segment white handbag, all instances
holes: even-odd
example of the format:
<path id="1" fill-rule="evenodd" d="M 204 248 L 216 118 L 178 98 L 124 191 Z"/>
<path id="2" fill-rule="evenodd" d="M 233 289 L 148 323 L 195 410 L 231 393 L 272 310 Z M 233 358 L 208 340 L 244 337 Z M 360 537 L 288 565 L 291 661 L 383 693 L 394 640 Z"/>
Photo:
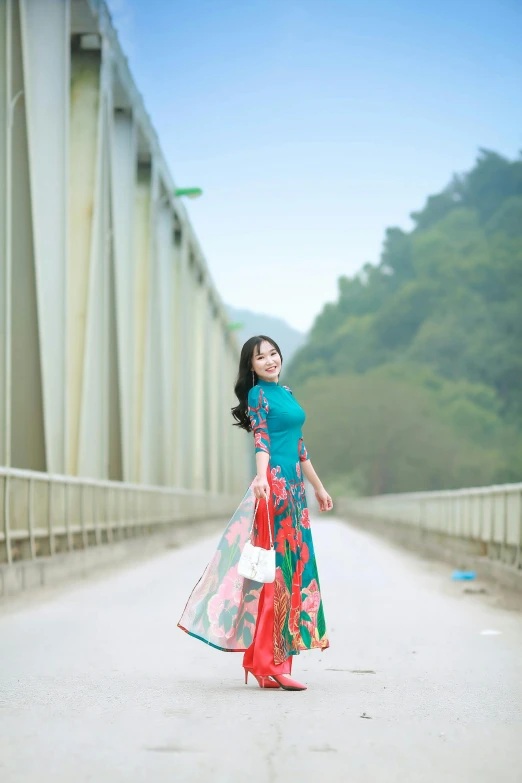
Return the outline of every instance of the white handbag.
<path id="1" fill-rule="evenodd" d="M 269 583 L 275 581 L 275 551 L 273 545 L 272 533 L 271 529 L 268 502 L 267 503 L 267 513 L 270 543 L 270 549 L 266 549 L 253 545 L 251 540 L 255 517 L 259 504 L 259 499 L 255 507 L 253 520 L 249 538 L 245 544 L 238 563 L 238 571 L 239 575 L 260 583 Z"/>

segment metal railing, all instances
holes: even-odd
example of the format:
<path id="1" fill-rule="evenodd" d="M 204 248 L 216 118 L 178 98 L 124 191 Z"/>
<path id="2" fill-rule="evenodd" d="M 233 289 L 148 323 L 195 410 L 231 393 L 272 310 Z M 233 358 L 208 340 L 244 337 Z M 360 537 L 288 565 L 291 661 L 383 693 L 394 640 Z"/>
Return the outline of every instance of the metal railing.
<path id="1" fill-rule="evenodd" d="M 73 477 L 0 467 L 0 563 L 8 563 L 66 552 L 158 532 L 173 524 L 189 523 L 198 520 L 231 516 L 238 503 L 238 497 L 206 492 Z"/>
<path id="2" fill-rule="evenodd" d="M 374 520 L 379 522 L 407 526 L 419 533 L 434 534 L 449 540 L 474 543 L 478 552 L 517 568 L 522 568 L 522 483 L 444 491 L 395 494 L 361 498 L 342 498 L 336 503 L 340 513 L 355 518 Z"/>

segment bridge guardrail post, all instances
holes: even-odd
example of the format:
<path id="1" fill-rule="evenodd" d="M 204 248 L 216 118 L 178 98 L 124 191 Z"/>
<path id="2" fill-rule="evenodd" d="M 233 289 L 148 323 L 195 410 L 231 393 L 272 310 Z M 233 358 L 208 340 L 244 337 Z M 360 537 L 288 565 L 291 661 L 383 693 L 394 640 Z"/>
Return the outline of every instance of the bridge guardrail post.
<path id="1" fill-rule="evenodd" d="M 47 519 L 48 539 L 48 545 L 49 555 L 52 556 L 55 554 L 55 539 L 53 531 L 53 482 L 49 479 L 47 483 L 48 485 Z"/>
<path id="2" fill-rule="evenodd" d="M 70 522 L 70 510 L 71 505 L 70 500 L 70 486 L 68 482 L 65 482 L 65 522 L 66 534 L 67 550 L 70 552 L 73 548 L 73 544 L 71 527 Z"/>
<path id="3" fill-rule="evenodd" d="M 518 541 L 516 561 L 515 564 L 517 568 L 522 568 L 522 490 L 518 489 Z"/>
<path id="4" fill-rule="evenodd" d="M 28 483 L 28 527 L 30 551 L 31 560 L 36 558 L 34 528 L 34 483 L 32 478 L 29 478 Z"/>
<path id="5" fill-rule="evenodd" d="M 83 548 L 86 549 L 88 545 L 86 526 L 85 513 L 85 497 L 84 499 L 85 491 L 85 485 L 80 483 L 80 491 L 79 504 L 81 533 L 82 545 Z"/>
<path id="6" fill-rule="evenodd" d="M 104 518 L 105 534 L 107 543 L 111 543 L 113 539 L 111 526 L 110 525 L 109 502 L 109 486 L 104 486 L 102 495 L 104 500 Z"/>
<path id="7" fill-rule="evenodd" d="M 125 514 L 124 501 L 124 497 L 123 490 L 120 488 L 117 494 L 118 517 L 120 538 L 121 539 L 128 537 L 128 532 L 125 527 L 124 512 Z"/>
<path id="8" fill-rule="evenodd" d="M 501 562 L 506 562 L 507 546 L 508 518 L 508 493 L 503 491 L 502 495 L 503 501 L 502 506 L 503 528 L 502 532 L 501 555 Z"/>
<path id="9" fill-rule="evenodd" d="M 95 486 L 93 489 L 93 517 L 95 536 L 95 540 L 96 546 L 99 546 L 101 542 L 101 532 L 100 528 L 99 507 L 99 486 Z"/>
<path id="10" fill-rule="evenodd" d="M 12 563 L 12 552 L 10 534 L 10 479 L 9 475 L 6 475 L 4 481 L 4 534 L 6 553 L 6 559 L 8 564 Z"/>

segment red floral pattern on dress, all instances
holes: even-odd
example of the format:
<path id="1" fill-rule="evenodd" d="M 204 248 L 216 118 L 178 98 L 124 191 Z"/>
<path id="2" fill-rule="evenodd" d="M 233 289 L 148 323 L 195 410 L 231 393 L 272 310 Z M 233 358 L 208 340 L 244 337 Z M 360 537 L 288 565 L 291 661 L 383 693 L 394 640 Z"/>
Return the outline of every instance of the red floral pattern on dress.
<path id="1" fill-rule="evenodd" d="M 277 500 L 284 500 L 287 498 L 286 483 L 285 479 L 278 477 L 279 468 L 271 468 L 271 478 L 272 490 L 273 494 Z"/>
<path id="2" fill-rule="evenodd" d="M 297 548 L 297 542 L 292 517 L 288 516 L 279 522 L 279 528 L 277 533 L 275 542 L 276 544 L 276 551 L 282 554 L 286 552 L 285 543 L 288 543 L 290 550 L 295 553 Z"/>
<path id="3" fill-rule="evenodd" d="M 296 537 L 297 541 L 297 545 L 299 549 L 300 557 L 300 561 L 305 565 L 309 562 L 309 549 L 307 543 L 303 541 L 303 535 L 300 529 Z"/>

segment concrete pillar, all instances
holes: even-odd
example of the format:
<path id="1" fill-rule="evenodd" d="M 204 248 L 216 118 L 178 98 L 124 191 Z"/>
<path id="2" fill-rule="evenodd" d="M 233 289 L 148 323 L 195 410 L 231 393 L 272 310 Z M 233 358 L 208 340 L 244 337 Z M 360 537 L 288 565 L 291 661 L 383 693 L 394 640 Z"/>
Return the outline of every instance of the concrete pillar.
<path id="1" fill-rule="evenodd" d="M 160 400 L 161 430 L 157 447 L 162 462 L 161 469 L 161 484 L 170 484 L 172 479 L 175 451 L 171 435 L 173 427 L 173 399 L 174 373 L 172 351 L 172 320 L 174 273 L 172 262 L 173 232 L 173 217 L 171 209 L 165 200 L 166 194 L 162 191 L 156 213 L 156 253 L 157 275 L 157 295 L 151 305 L 157 311 L 159 336 L 157 357 L 159 365 Z"/>
<path id="2" fill-rule="evenodd" d="M 223 372 L 223 350 L 222 327 L 221 321 L 218 317 L 215 324 L 214 335 L 214 349 L 216 357 L 216 363 L 219 369 L 216 373 L 214 379 L 215 407 L 215 412 L 216 426 L 212 436 L 215 440 L 215 457 L 214 468 L 216 485 L 219 492 L 223 492 L 223 444 L 224 438 L 226 409 L 224 389 Z"/>
<path id="3" fill-rule="evenodd" d="M 219 380 L 221 372 L 220 337 L 220 324 L 215 306 L 212 304 L 208 309 L 207 323 L 208 335 L 206 343 L 207 347 L 208 383 L 207 388 L 208 432 L 208 489 L 215 494 L 219 491 L 220 434 L 222 429 L 220 425 L 222 415 L 221 410 L 222 398 Z"/>
<path id="4" fill-rule="evenodd" d="M 69 29 L 69 3 L 62 0 L 20 0 L 20 15 L 23 49 L 24 91 L 30 164 L 31 210 L 33 229 L 34 255 L 41 368 L 47 469 L 52 472 L 65 472 L 65 406 L 66 316 L 66 294 L 68 206 L 68 168 L 67 163 L 69 112 L 70 56 Z"/>
<path id="5" fill-rule="evenodd" d="M 101 148 L 100 89 L 101 51 L 88 51 L 74 50 L 71 60 L 71 86 L 69 158 L 69 259 L 67 279 L 68 321 L 67 387 L 68 429 L 67 472 L 76 475 L 78 471 L 80 442 L 88 312 L 93 263 L 96 259 L 93 237 L 97 189 L 99 184 Z"/>
<path id="6" fill-rule="evenodd" d="M 11 33 L 12 19 L 11 0 L 5 0 L 0 6 L 0 117 L 5 118 L 0 124 L 0 256 L 4 259 L 0 266 L 0 464 L 7 465 L 10 459 L 10 397 L 7 390 L 10 385 L 10 348 L 11 255 L 10 219 L 11 204 L 8 194 L 11 190 L 12 163 L 11 154 L 11 122 L 12 110 L 11 103 L 13 99 L 11 88 Z"/>
<path id="7" fill-rule="evenodd" d="M 134 384 L 135 276 L 136 255 L 134 249 L 134 232 L 130 229 L 134 225 L 135 213 L 137 166 L 137 129 L 131 111 L 115 110 L 111 109 L 111 202 L 113 229 L 114 299 L 117 355 L 117 364 L 121 426 L 122 472 L 125 481 L 132 481 L 134 474 Z"/>
<path id="8" fill-rule="evenodd" d="M 116 274 L 114 254 L 114 244 L 110 243 L 107 252 L 106 278 L 107 292 L 107 359 L 108 397 L 107 411 L 108 425 L 106 437 L 108 441 L 108 460 L 107 477 L 114 481 L 123 481 L 125 475 L 123 463 L 123 457 L 124 453 L 123 440 L 124 427 L 122 417 L 122 382 L 120 370 L 120 355 L 118 337 L 119 333 L 117 319 L 118 312 Z"/>
<path id="9" fill-rule="evenodd" d="M 239 428 L 232 427 L 231 440 L 231 466 L 232 484 L 231 489 L 234 494 L 242 494 L 247 488 L 249 481 L 247 475 L 247 457 L 249 441 L 245 431 Z M 231 376 L 231 387 L 233 397 L 233 386 L 237 372 L 239 361 L 239 356 L 233 343 L 236 342 L 231 335 L 230 342 L 231 344 L 229 348 L 230 352 Z"/>
<path id="10" fill-rule="evenodd" d="M 38 287 L 34 251 L 33 218 L 31 206 L 31 187 L 28 133 L 27 98 L 23 57 L 23 48 L 19 2 L 10 2 L 10 17 L 8 49 L 10 53 L 9 71 L 9 87 L 12 109 L 9 133 L 8 159 L 10 191 L 6 193 L 9 206 L 8 224 L 6 228 L 8 247 L 7 269 L 11 280 L 7 287 L 11 312 L 6 326 L 11 335 L 10 350 L 10 364 L 6 389 L 10 397 L 10 454 L 6 455 L 11 466 L 47 471 L 38 312 Z"/>
<path id="11" fill-rule="evenodd" d="M 203 491 L 205 485 L 204 467 L 205 463 L 205 343 L 206 290 L 204 279 L 198 267 L 194 264 L 192 271 L 193 299 L 192 327 L 193 333 L 192 378 L 192 398 L 193 402 L 192 413 L 192 481 L 191 488 Z"/>
<path id="12" fill-rule="evenodd" d="M 169 222 L 170 218 L 161 200 L 157 166 L 153 163 L 152 171 L 151 194 L 152 199 L 149 217 L 149 256 L 147 289 L 143 305 L 146 310 L 145 321 L 145 347 L 142 406 L 141 465 L 140 480 L 150 484 L 162 484 L 165 480 L 164 470 L 167 435 L 165 428 L 165 398 L 164 381 L 167 371 L 163 364 L 163 312 L 168 291 L 161 293 L 162 286 L 169 285 L 163 268 L 169 260 L 169 245 L 170 239 Z"/>
<path id="13" fill-rule="evenodd" d="M 232 493 L 234 480 L 233 474 L 232 457 L 233 440 L 234 434 L 232 425 L 233 421 L 230 412 L 234 399 L 233 384 L 234 374 L 232 364 L 232 358 L 230 354 L 229 336 L 225 334 L 224 345 L 223 377 L 224 387 L 224 423 L 223 456 L 224 476 L 223 481 L 224 487 L 224 491 L 228 494 Z"/>
<path id="14" fill-rule="evenodd" d="M 179 220 L 174 228 L 174 240 L 171 247 L 171 261 L 173 277 L 171 317 L 171 324 L 169 330 L 171 336 L 170 353 L 170 358 L 172 366 L 172 389 L 171 396 L 172 412 L 170 438 L 173 450 L 172 467 L 169 483 L 174 486 L 179 487 L 183 486 L 181 419 L 180 406 L 182 398 L 182 365 L 183 353 L 182 349 L 183 315 L 182 284 L 183 280 L 182 268 L 182 234 Z"/>
<path id="15" fill-rule="evenodd" d="M 146 357 L 150 271 L 152 183 L 150 164 L 143 164 L 138 167 L 135 198 L 134 248 L 135 257 L 134 354 L 134 481 L 141 481 L 143 448 L 143 423 Z"/>
<path id="16" fill-rule="evenodd" d="M 176 299 L 178 304 L 176 366 L 177 370 L 176 383 L 176 408 L 175 412 L 176 432 L 176 485 L 181 487 L 188 488 L 192 486 L 192 440 L 191 436 L 192 396 L 192 387 L 191 383 L 193 363 L 192 348 L 192 320 L 193 308 L 192 304 L 193 288 L 189 267 L 189 253 L 188 232 L 186 226 L 181 226 L 178 237 L 178 250 L 177 254 L 178 264 L 178 295 Z"/>
<path id="17" fill-rule="evenodd" d="M 226 450 L 227 424 L 227 409 L 228 398 L 226 392 L 226 377 L 227 379 L 225 345 L 223 331 L 219 329 L 218 338 L 218 348 L 220 368 L 220 372 L 217 380 L 217 384 L 219 388 L 219 420 L 220 424 L 219 433 L 219 492 L 225 492 L 226 478 L 225 460 Z"/>
<path id="18" fill-rule="evenodd" d="M 87 288 L 83 296 L 74 286 L 75 308 L 82 302 L 85 309 L 73 311 L 79 333 L 83 333 L 82 377 L 79 399 L 79 417 L 76 470 L 77 475 L 108 478 L 111 468 L 121 475 L 117 464 L 119 457 L 117 445 L 113 443 L 113 464 L 110 468 L 110 439 L 118 434 L 110 428 L 111 406 L 111 371 L 115 369 L 110 352 L 110 276 L 112 261 L 112 237 L 110 204 L 109 125 L 109 113 L 108 98 L 111 87 L 111 66 L 110 53 L 105 46 L 103 51 L 79 51 L 72 54 L 73 72 L 71 108 L 75 116 L 75 135 L 71 134 L 71 156 L 85 149 L 94 156 L 94 176 L 91 194 L 92 201 L 82 202 L 83 213 L 74 215 L 77 222 L 86 222 L 91 214 L 86 278 Z M 87 126 L 95 127 L 95 143 L 92 147 L 86 136 L 89 128 L 79 124 L 83 116 Z M 83 184 L 75 179 L 74 185 L 84 198 L 87 194 L 83 189 Z M 71 231 L 71 248 L 77 240 L 75 233 Z M 120 411 L 115 403 L 112 413 L 117 417 Z M 70 264 L 70 273 L 75 274 L 74 265 Z M 79 334 L 73 329 L 73 338 Z M 76 201 L 76 210 L 81 205 Z M 118 397 L 113 393 L 113 402 Z"/>

